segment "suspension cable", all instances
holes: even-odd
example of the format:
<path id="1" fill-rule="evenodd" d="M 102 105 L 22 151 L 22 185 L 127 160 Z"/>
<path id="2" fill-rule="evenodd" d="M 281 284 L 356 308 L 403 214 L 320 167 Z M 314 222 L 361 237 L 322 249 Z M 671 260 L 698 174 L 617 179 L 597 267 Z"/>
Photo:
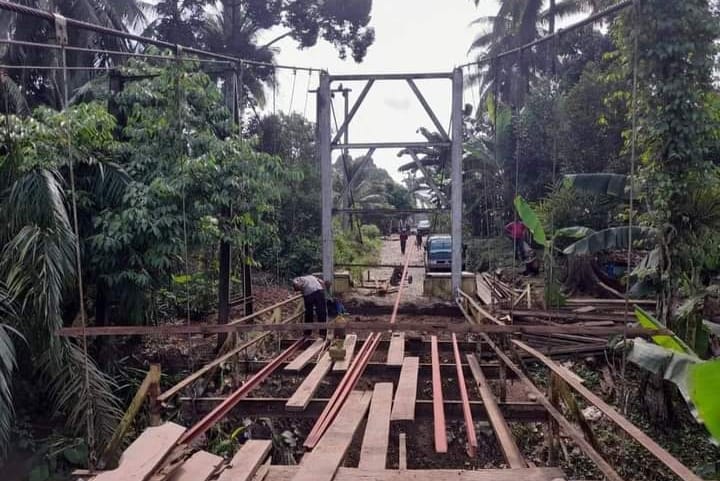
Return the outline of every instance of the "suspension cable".
<path id="1" fill-rule="evenodd" d="M 89 360 L 87 334 L 87 317 L 84 302 L 84 290 L 81 253 L 79 223 L 77 209 L 77 197 L 72 148 L 72 132 L 70 123 L 67 122 L 67 148 L 72 210 L 73 217 L 74 245 L 78 287 L 79 309 L 82 331 L 82 347 L 84 362 L 84 390 L 89 402 L 86 411 L 86 423 L 88 443 L 88 466 L 92 470 L 95 464 L 95 455 L 96 445 L 94 429 L 94 397 L 90 385 Z M 56 36 L 60 46 L 59 54 L 63 88 L 62 89 L 62 109 L 67 112 L 69 105 L 69 91 L 67 70 L 67 59 L 64 45 L 67 41 L 66 21 L 64 17 L 57 15 L 53 17 L 56 29 Z"/>
<path id="2" fill-rule="evenodd" d="M 293 74 L 291 92 L 290 100 L 289 104 L 288 115 L 291 115 L 293 107 L 295 91 L 297 76 L 297 71 L 295 70 L 294 69 Z"/>
<path id="3" fill-rule="evenodd" d="M 122 38 L 173 50 L 177 49 L 177 44 L 161 40 L 151 38 L 116 29 L 71 18 L 66 18 L 66 26 L 87 30 L 103 34 Z M 282 65 L 248 59 L 244 59 L 228 55 L 180 45 L 183 50 L 188 53 L 231 62 L 243 62 L 249 64 L 283 69 L 313 71 L 319 71 L 320 69 L 307 67 L 297 66 Z M 22 5 L 5 0 L 0 0 L 0 9 L 9 11 L 42 19 L 51 22 L 55 22 L 56 16 L 51 12 Z"/>
<path id="4" fill-rule="evenodd" d="M 305 91 L 305 96 L 303 108 L 303 117 L 306 117 L 307 107 L 310 90 L 312 74 L 314 72 L 310 71 L 307 74 L 307 83 Z"/>
<path id="5" fill-rule="evenodd" d="M 629 300 L 630 286 L 630 270 L 633 250 L 632 245 L 633 238 L 632 234 L 633 222 L 634 196 L 634 180 L 637 149 L 637 115 L 638 105 L 637 100 L 638 78 L 638 61 L 639 57 L 638 34 L 637 29 L 640 16 L 639 7 L 639 1 L 633 0 L 633 14 L 632 79 L 631 102 L 631 147 L 629 185 L 630 189 L 629 196 L 628 225 L 628 241 L 626 275 L 625 298 L 624 308 L 623 351 L 621 375 L 624 395 L 626 383 L 627 347 L 627 331 L 630 321 L 630 304 Z"/>

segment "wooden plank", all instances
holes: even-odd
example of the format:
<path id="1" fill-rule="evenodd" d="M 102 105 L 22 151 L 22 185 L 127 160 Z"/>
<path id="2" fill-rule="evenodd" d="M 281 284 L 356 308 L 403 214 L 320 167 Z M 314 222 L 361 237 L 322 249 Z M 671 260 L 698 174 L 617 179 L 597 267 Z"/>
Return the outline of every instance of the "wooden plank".
<path id="1" fill-rule="evenodd" d="M 400 366 L 403 364 L 405 343 L 405 334 L 402 332 L 394 332 L 391 337 L 388 352 L 387 360 L 386 364 L 393 366 Z"/>
<path id="2" fill-rule="evenodd" d="M 345 339 L 343 346 L 345 350 L 345 360 L 335 362 L 333 367 L 333 371 L 340 371 L 338 372 L 346 371 L 351 362 L 354 355 L 355 346 L 357 342 L 357 334 L 348 334 Z"/>
<path id="3" fill-rule="evenodd" d="M 467 443 L 467 449 L 468 455 L 472 458 L 476 456 L 477 452 L 478 443 L 476 434 L 465 381 L 464 372 L 456 335 L 453 333 L 452 338 L 457 371 L 458 387 L 460 392 L 463 409 L 464 420 L 466 425 Z"/>
<path id="4" fill-rule="evenodd" d="M 483 277 L 479 273 L 476 277 L 476 294 L 479 299 L 486 305 L 492 304 L 492 293 L 486 283 Z"/>
<path id="5" fill-rule="evenodd" d="M 415 410 L 417 391 L 417 386 L 419 367 L 419 357 L 406 357 L 403 362 L 393 405 L 390 421 L 414 421 L 415 417 Z"/>
<path id="6" fill-rule="evenodd" d="M 272 447 L 272 441 L 268 440 L 248 440 L 233 457 L 228 468 L 221 473 L 216 481 L 248 481 L 252 479 L 264 460 L 268 455 Z"/>
<path id="7" fill-rule="evenodd" d="M 223 462 L 223 458 L 204 451 L 199 451 L 195 453 L 176 470 L 170 477 L 170 481 L 206 481 L 220 464 Z"/>
<path id="8" fill-rule="evenodd" d="M 186 429 L 174 423 L 166 423 L 160 426 L 148 428 L 134 441 L 130 445 L 121 456 L 117 469 L 103 472 L 95 477 L 95 481 L 141 481 L 151 474 L 174 446 Z"/>
<path id="9" fill-rule="evenodd" d="M 335 419 L 312 451 L 304 456 L 299 469 L 292 478 L 293 481 L 332 481 L 347 452 L 355 433 L 366 414 L 369 406 L 372 393 L 360 391 L 352 391 Z"/>
<path id="10" fill-rule="evenodd" d="M 301 371 L 308 363 L 312 361 L 325 346 L 325 339 L 316 339 L 310 346 L 301 353 L 283 369 L 287 371 Z"/>
<path id="11" fill-rule="evenodd" d="M 376 383 L 374 387 L 373 395 L 360 453 L 359 468 L 367 470 L 384 470 L 386 466 L 387 455 L 389 440 L 390 416 L 393 394 L 393 383 Z"/>
<path id="12" fill-rule="evenodd" d="M 296 390 L 287 402 L 285 406 L 288 411 L 304 411 L 307 407 L 312 397 L 319 387 L 322 381 L 329 371 L 333 363 L 328 352 L 326 352 Z"/>
<path id="13" fill-rule="evenodd" d="M 572 387 L 589 402 L 594 405 L 609 418 L 664 464 L 681 479 L 685 481 L 702 481 L 699 477 L 627 419 L 618 412 L 611 406 L 580 383 L 574 375 L 570 376 L 567 369 L 559 365 L 536 350 L 519 341 L 514 340 L 511 342 L 526 352 L 532 355 L 542 362 Z"/>
<path id="14" fill-rule="evenodd" d="M 435 451 L 439 453 L 446 453 L 448 448 L 447 445 L 447 437 L 445 421 L 442 387 L 442 380 L 440 375 L 439 360 L 438 344 L 436 336 L 431 336 L 432 383 L 434 430 L 434 437 Z"/>
<path id="15" fill-rule="evenodd" d="M 565 481 L 566 477 L 561 469 L 557 468 L 494 469 L 470 470 L 400 470 L 366 471 L 356 468 L 350 468 L 340 467 L 333 481 L 485 481 Z M 271 465 L 263 481 L 289 481 L 303 467 Z"/>
<path id="16" fill-rule="evenodd" d="M 505 458 L 509 466 L 517 469 L 527 467 L 526 463 L 523 456 L 514 440 L 510 429 L 500 410 L 498 405 L 477 359 L 474 354 L 467 354 L 466 357 L 486 410 L 489 420 Z"/>
<path id="17" fill-rule="evenodd" d="M 533 383 L 515 363 L 486 335 L 480 335 L 493 350 L 501 361 L 505 363 L 507 367 L 514 371 L 520 380 L 532 394 L 536 396 L 537 401 L 542 404 L 550 415 L 558 424 L 562 429 L 594 463 L 608 481 L 623 481 L 621 476 L 617 472 L 593 447 L 584 437 L 582 433 L 568 420 L 563 415 Z"/>
<path id="18" fill-rule="evenodd" d="M 399 433 L 399 456 L 398 469 L 403 470 L 407 470 L 407 450 L 406 433 Z"/>

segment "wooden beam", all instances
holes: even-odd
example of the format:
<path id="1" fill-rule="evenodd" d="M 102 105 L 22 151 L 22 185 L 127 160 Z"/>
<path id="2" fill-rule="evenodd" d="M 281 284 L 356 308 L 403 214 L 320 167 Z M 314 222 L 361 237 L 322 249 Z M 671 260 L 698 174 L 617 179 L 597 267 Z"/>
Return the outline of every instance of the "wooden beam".
<path id="1" fill-rule="evenodd" d="M 355 346 L 357 342 L 357 334 L 350 334 L 346 336 L 343 345 L 345 352 L 345 358 L 341 361 L 336 361 L 333 366 L 332 370 L 336 372 L 341 372 L 346 371 L 350 364 L 354 355 Z"/>
<path id="2" fill-rule="evenodd" d="M 170 476 L 169 481 L 206 481 L 215 471 L 218 466 L 223 462 L 223 458 L 202 450 L 195 453 L 186 461 Z"/>
<path id="3" fill-rule="evenodd" d="M 151 386 L 160 382 L 161 373 L 159 364 L 151 364 L 150 368 L 127 409 L 115 430 L 111 438 L 101 456 L 100 469 L 113 469 L 117 467 L 120 454 L 119 451 L 123 440 L 135 417 L 142 406 Z"/>
<path id="4" fill-rule="evenodd" d="M 390 421 L 390 417 L 393 395 L 393 383 L 376 383 L 374 387 L 373 395 L 367 422 L 362 443 L 358 468 L 365 470 L 384 470 L 386 466 L 389 439 Z"/>
<path id="5" fill-rule="evenodd" d="M 360 321 L 336 321 L 328 323 L 316 323 L 290 324 L 286 322 L 296 319 L 303 314 L 298 314 L 280 324 L 230 325 L 175 325 L 153 326 L 120 326 L 90 327 L 86 329 L 86 336 L 146 335 L 167 336 L 185 334 L 209 334 L 258 331 L 269 332 L 300 332 L 306 330 L 329 329 L 343 329 L 361 332 L 371 332 L 392 330 L 397 331 L 416 331 L 425 333 L 448 334 L 486 333 L 491 334 L 534 334 L 539 335 L 574 334 L 590 336 L 607 337 L 622 334 L 632 337 L 650 337 L 660 335 L 675 335 L 672 331 L 665 328 L 653 329 L 633 327 L 627 328 L 623 325 L 612 326 L 554 325 L 506 325 L 500 321 L 498 325 L 481 324 L 471 325 L 446 321 L 428 322 L 398 322 L 393 324 L 383 321 L 364 322 Z M 82 328 L 66 327 L 56 331 L 57 335 L 67 337 L 82 337 Z"/>
<path id="6" fill-rule="evenodd" d="M 447 445 L 447 437 L 444 411 L 442 387 L 442 380 L 440 376 L 438 347 L 436 336 L 431 336 L 431 343 L 432 379 L 432 385 L 434 421 L 434 437 L 435 451 L 439 453 L 446 453 L 448 448 Z"/>
<path id="7" fill-rule="evenodd" d="M 372 395 L 370 392 L 352 391 L 337 416 L 312 451 L 303 457 L 300 467 L 292 478 L 292 481 L 332 481 L 348 450 L 355 433 L 367 412 Z"/>
<path id="8" fill-rule="evenodd" d="M 216 481 L 250 481 L 272 449 L 272 441 L 268 440 L 248 440 L 241 447 L 233 457 L 228 468 L 223 471 Z"/>
<path id="9" fill-rule="evenodd" d="M 95 477 L 93 481 L 144 481 L 157 467 L 176 444 L 181 435 L 185 432 L 185 428 L 173 423 L 166 423 L 160 426 L 147 428 L 124 452 L 120 458 L 118 467 L 114 470 L 102 472 Z"/>
<path id="10" fill-rule="evenodd" d="M 514 364 L 506 354 L 491 341 L 487 335 L 483 335 L 486 341 L 500 359 L 503 362 L 514 372 L 527 388 L 545 408 L 562 429 L 593 462 L 609 481 L 623 481 L 619 474 L 614 469 L 592 446 L 584 437 L 582 433 L 568 420 L 560 413 L 537 387 L 530 380 L 517 365 Z"/>
<path id="11" fill-rule="evenodd" d="M 391 336 L 388 352 L 386 364 L 390 366 L 399 366 L 403 365 L 405 341 L 405 334 L 402 332 L 393 332 Z"/>
<path id="12" fill-rule="evenodd" d="M 467 450 L 468 454 L 471 458 L 476 456 L 478 444 L 471 409 L 469 403 L 469 399 L 466 386 L 464 372 L 462 365 L 462 361 L 457 343 L 457 339 L 455 333 L 452 336 L 457 373 L 458 385 L 463 406 L 463 410 L 467 437 Z"/>
<path id="13" fill-rule="evenodd" d="M 332 366 L 332 361 L 328 353 L 325 353 L 315 366 L 305 378 L 286 404 L 287 411 L 302 411 L 306 409 L 308 404 Z"/>
<path id="14" fill-rule="evenodd" d="M 316 339 L 311 345 L 302 352 L 287 365 L 283 370 L 290 371 L 300 371 L 318 355 L 325 345 L 325 339 Z"/>
<path id="15" fill-rule="evenodd" d="M 504 457 L 510 468 L 517 469 L 528 467 L 525 460 L 513 438 L 510 428 L 502 414 L 488 382 L 483 373 L 480 365 L 474 354 L 467 354 L 466 358 L 486 410 L 488 418 L 501 448 Z"/>
<path id="16" fill-rule="evenodd" d="M 233 349 L 227 353 L 208 363 L 198 370 L 189 375 L 169 389 L 164 392 L 157 398 L 158 402 L 163 403 L 167 402 L 168 400 L 201 377 L 228 360 L 269 336 L 269 332 L 257 336 L 257 337 Z"/>
<path id="17" fill-rule="evenodd" d="M 626 418 L 619 413 L 611 406 L 584 386 L 574 377 L 567 374 L 567 370 L 531 347 L 519 341 L 513 340 L 513 344 L 538 359 L 604 414 L 652 454 L 683 481 L 702 481 L 699 477 L 653 440 Z"/>
<path id="18" fill-rule="evenodd" d="M 366 471 L 355 468 L 348 468 L 340 467 L 333 481 L 470 481 L 565 481 L 566 477 L 560 468 L 493 469 L 469 470 L 420 470 L 416 469 L 402 470 Z M 268 472 L 263 481 L 289 481 L 303 467 L 293 466 L 270 466 Z"/>
<path id="19" fill-rule="evenodd" d="M 403 362 L 393 405 L 391 416 L 391 421 L 415 421 L 415 411 L 419 365 L 419 357 L 406 357 Z"/>

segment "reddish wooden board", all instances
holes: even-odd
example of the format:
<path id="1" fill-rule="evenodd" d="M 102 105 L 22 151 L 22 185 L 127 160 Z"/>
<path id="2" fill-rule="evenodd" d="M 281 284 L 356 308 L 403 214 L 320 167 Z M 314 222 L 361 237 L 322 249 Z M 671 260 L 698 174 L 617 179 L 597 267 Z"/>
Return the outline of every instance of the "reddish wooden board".
<path id="1" fill-rule="evenodd" d="M 248 440 L 238 451 L 231 460 L 230 467 L 222 472 L 216 481 L 248 481 L 252 479 L 260 466 L 268 455 L 272 447 L 272 441 L 266 440 Z"/>
<path id="2" fill-rule="evenodd" d="M 166 423 L 160 426 L 147 428 L 124 452 L 121 457 L 117 469 L 99 474 L 93 479 L 96 481 L 141 481 L 151 474 L 177 442 L 186 429 L 174 423 Z"/>
<path id="3" fill-rule="evenodd" d="M 405 357 L 401 370 L 390 419 L 393 421 L 413 421 L 415 418 L 415 409 L 417 390 L 417 385 L 419 366 L 419 357 Z"/>
<path id="4" fill-rule="evenodd" d="M 320 384 L 329 371 L 333 363 L 330 357 L 329 353 L 325 353 L 296 390 L 287 402 L 285 406 L 288 411 L 302 411 L 306 409 L 308 404 L 320 385 Z"/>
<path id="5" fill-rule="evenodd" d="M 358 468 L 366 470 L 384 470 L 386 466 L 387 454 L 389 441 L 390 421 L 390 415 L 392 403 L 393 391 L 393 383 L 375 383 L 374 390 L 367 422 L 361 448 L 360 457 Z"/>
<path id="6" fill-rule="evenodd" d="M 352 391 L 337 416 L 312 451 L 303 457 L 299 469 L 292 478 L 292 481 L 332 481 L 347 452 L 355 433 L 366 414 L 373 393 L 360 391 Z"/>

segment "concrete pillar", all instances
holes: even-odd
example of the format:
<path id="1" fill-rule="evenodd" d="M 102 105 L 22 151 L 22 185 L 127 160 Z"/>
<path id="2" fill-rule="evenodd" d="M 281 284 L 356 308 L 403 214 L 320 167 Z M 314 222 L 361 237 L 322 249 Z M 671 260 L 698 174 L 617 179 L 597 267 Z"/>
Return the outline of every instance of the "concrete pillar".
<path id="1" fill-rule="evenodd" d="M 331 132 L 331 109 L 330 76 L 325 72 L 321 72 L 317 94 L 317 138 L 318 154 L 320 161 L 321 178 L 322 234 L 322 268 L 324 280 L 332 282 L 334 269 L 333 254 L 332 209 L 333 205 L 332 184 Z"/>
<path id="2" fill-rule="evenodd" d="M 451 223 L 452 249 L 452 291 L 454 296 L 461 287 L 462 259 L 462 247 L 463 243 L 462 234 L 462 162 L 463 148 L 462 144 L 463 108 L 463 74 L 461 69 L 456 68 L 453 72 L 452 85 L 452 104 L 451 113 L 452 117 L 451 134 Z"/>

